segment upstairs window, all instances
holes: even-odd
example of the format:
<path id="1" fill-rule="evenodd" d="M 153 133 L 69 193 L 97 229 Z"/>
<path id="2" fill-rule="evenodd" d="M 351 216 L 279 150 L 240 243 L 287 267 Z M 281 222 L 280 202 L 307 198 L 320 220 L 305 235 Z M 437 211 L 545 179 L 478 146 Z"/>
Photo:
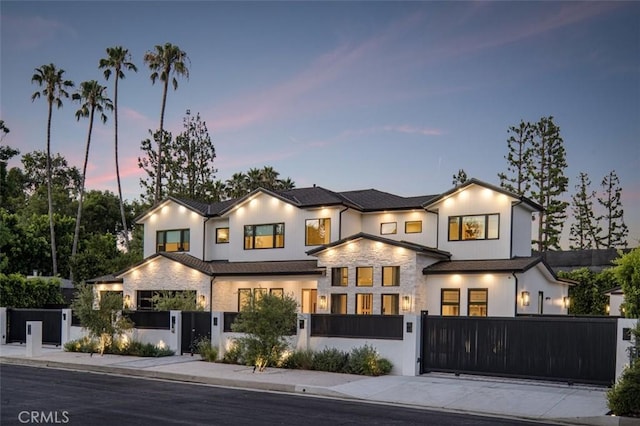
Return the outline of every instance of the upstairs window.
<path id="1" fill-rule="evenodd" d="M 385 223 L 381 223 L 380 232 L 381 235 L 385 235 L 396 234 L 397 232 L 397 222 L 389 222 Z"/>
<path id="2" fill-rule="evenodd" d="M 330 242 L 331 226 L 331 221 L 328 217 L 323 219 L 310 219 L 305 221 L 305 245 L 308 246 L 328 244 Z"/>
<path id="3" fill-rule="evenodd" d="M 373 285 L 373 267 L 356 267 L 356 286 L 367 286 L 369 287 Z"/>
<path id="4" fill-rule="evenodd" d="M 157 231 L 157 252 L 174 252 L 189 251 L 190 241 L 190 233 L 189 229 L 183 229 L 179 230 Z"/>
<path id="5" fill-rule="evenodd" d="M 250 225 L 245 225 L 244 230 L 244 250 L 260 249 L 284 248 L 284 223 L 276 223 L 274 224 Z"/>
<path id="6" fill-rule="evenodd" d="M 332 279 L 331 286 L 348 286 L 348 267 L 333 267 L 332 270 L 331 280 Z"/>
<path id="7" fill-rule="evenodd" d="M 487 315 L 488 289 L 468 289 L 468 316 L 481 316 L 486 317 Z"/>
<path id="8" fill-rule="evenodd" d="M 223 228 L 216 228 L 216 244 L 222 244 L 229 243 L 229 229 L 230 228 L 227 227 Z"/>
<path id="9" fill-rule="evenodd" d="M 406 234 L 413 233 L 421 233 L 422 231 L 422 221 L 406 221 L 405 224 L 405 232 Z"/>
<path id="10" fill-rule="evenodd" d="M 400 286 L 400 266 L 383 266 L 382 269 L 382 286 Z"/>
<path id="11" fill-rule="evenodd" d="M 449 241 L 476 240 L 498 239 L 499 235 L 499 214 L 487 214 L 483 215 L 453 216 L 449 217 Z"/>
<path id="12" fill-rule="evenodd" d="M 441 289 L 441 316 L 460 316 L 460 289 Z"/>

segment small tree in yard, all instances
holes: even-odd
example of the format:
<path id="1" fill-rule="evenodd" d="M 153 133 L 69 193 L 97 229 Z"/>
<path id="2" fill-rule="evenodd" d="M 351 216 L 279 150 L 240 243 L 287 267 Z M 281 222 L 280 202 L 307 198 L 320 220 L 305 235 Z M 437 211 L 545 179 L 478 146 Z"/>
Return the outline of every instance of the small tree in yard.
<path id="1" fill-rule="evenodd" d="M 624 293 L 624 300 L 622 307 L 627 318 L 640 318 L 640 247 L 635 249 L 615 260 L 614 274 Z"/>
<path id="2" fill-rule="evenodd" d="M 103 355 L 106 348 L 111 345 L 115 337 L 120 337 L 127 331 L 133 327 L 133 323 L 127 318 L 121 315 L 123 304 L 122 296 L 118 294 L 106 292 L 101 296 L 99 301 L 96 303 L 95 298 L 95 294 L 92 286 L 84 284 L 79 287 L 71 308 L 79 319 L 83 327 L 87 329 L 91 338 L 95 338 L 99 340 L 99 344 L 100 354 Z"/>
<path id="3" fill-rule="evenodd" d="M 287 347 L 286 336 L 290 335 L 296 324 L 297 313 L 296 315 L 297 304 L 295 300 L 288 295 L 280 296 L 269 294 L 265 294 L 258 297 L 252 297 L 241 311 L 236 320 L 232 325 L 232 331 L 246 333 L 246 336 L 236 339 L 236 343 L 241 349 L 248 364 L 253 364 L 260 372 L 270 365 L 276 365 L 282 354 Z"/>

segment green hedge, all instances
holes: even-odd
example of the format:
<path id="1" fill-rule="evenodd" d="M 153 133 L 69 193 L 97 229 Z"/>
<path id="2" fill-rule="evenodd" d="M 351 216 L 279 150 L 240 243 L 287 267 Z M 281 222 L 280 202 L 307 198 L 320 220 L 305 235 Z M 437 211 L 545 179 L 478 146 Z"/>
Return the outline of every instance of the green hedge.
<path id="1" fill-rule="evenodd" d="M 0 273 L 0 306 L 4 307 L 19 308 L 41 308 L 47 305 L 65 303 L 62 293 L 60 280 L 55 278 L 50 279 L 38 278 L 28 279 L 22 275 L 16 274 L 5 275 Z"/>

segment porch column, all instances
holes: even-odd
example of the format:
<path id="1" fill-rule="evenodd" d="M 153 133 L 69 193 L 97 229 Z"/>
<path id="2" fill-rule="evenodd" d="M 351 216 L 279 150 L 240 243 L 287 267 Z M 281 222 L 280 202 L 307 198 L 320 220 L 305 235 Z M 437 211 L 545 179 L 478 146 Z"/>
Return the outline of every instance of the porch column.
<path id="1" fill-rule="evenodd" d="M 71 331 L 72 313 L 72 309 L 62 309 L 61 322 L 61 345 L 63 348 L 65 344 L 71 340 Z"/>
<path id="2" fill-rule="evenodd" d="M 170 332 L 167 344 L 170 349 L 174 351 L 179 355 L 181 351 L 181 339 L 182 325 L 181 327 L 182 319 L 182 311 L 170 310 Z"/>
<path id="3" fill-rule="evenodd" d="M 298 350 L 308 350 L 310 347 L 310 328 L 311 314 L 297 314 L 297 341 L 295 347 Z"/>
<path id="4" fill-rule="evenodd" d="M 403 359 L 402 366 L 402 376 L 415 376 L 419 375 L 420 369 L 420 365 L 419 360 L 421 355 L 420 351 L 421 332 L 421 316 L 410 314 L 405 314 L 403 322 L 403 334 L 402 355 Z"/>
<path id="5" fill-rule="evenodd" d="M 213 311 L 211 314 L 211 345 L 218 348 L 218 358 L 221 359 L 224 355 L 226 349 L 223 341 L 224 313 L 217 311 Z"/>

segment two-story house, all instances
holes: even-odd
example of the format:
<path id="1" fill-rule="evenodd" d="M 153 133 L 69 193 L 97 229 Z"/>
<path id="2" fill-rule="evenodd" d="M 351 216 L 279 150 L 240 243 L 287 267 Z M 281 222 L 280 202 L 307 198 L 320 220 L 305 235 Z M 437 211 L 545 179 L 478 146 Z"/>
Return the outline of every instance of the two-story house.
<path id="1" fill-rule="evenodd" d="M 259 189 L 242 198 L 209 204 L 169 197 L 137 219 L 137 223 L 144 226 L 144 260 L 139 264 L 110 276 L 92 280 L 98 291 L 121 291 L 129 308 L 150 309 L 154 293 L 161 290 L 196 292 L 198 302 L 211 311 L 239 311 L 249 298 L 268 292 L 293 296 L 304 313 L 392 314 L 428 312 L 434 315 L 491 316 L 513 316 L 517 314 L 562 314 L 567 312 L 569 283 L 558 279 L 542 258 L 531 256 L 532 214 L 541 209 L 536 203 L 489 184 L 473 179 L 442 194 L 413 197 L 403 197 L 375 190 L 336 192 L 316 186 L 277 192 Z"/>

